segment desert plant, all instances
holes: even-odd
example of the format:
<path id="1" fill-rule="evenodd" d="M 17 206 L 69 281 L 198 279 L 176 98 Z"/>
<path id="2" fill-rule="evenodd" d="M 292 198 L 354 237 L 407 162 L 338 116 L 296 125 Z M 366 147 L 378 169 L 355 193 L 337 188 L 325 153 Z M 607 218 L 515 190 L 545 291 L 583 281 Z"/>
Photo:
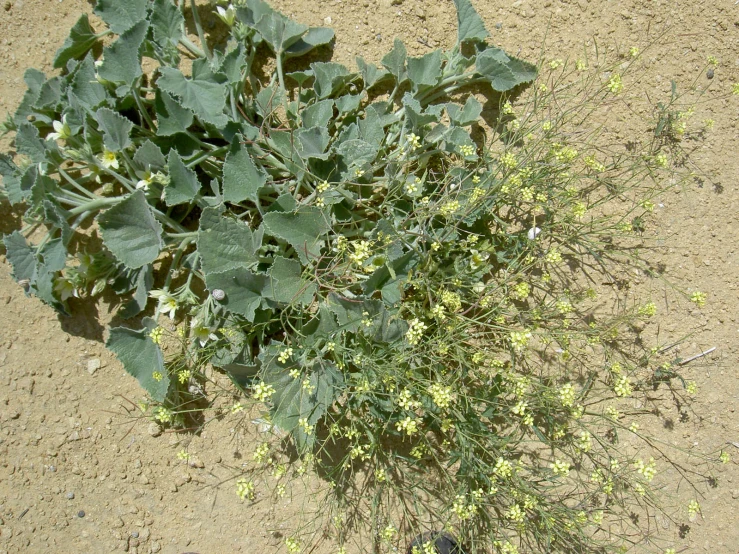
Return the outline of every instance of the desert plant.
<path id="1" fill-rule="evenodd" d="M 611 522 L 626 522 L 633 502 L 649 503 L 656 462 L 619 449 L 618 434 L 638 431 L 623 420 L 623 401 L 654 383 L 653 351 L 641 360 L 618 343 L 631 319 L 653 316 L 654 304 L 605 314 L 588 279 L 638 261 L 637 240 L 668 162 L 657 139 L 630 153 L 599 150 L 587 116 L 620 93 L 622 74 L 607 77 L 555 60 L 522 100 L 515 99 L 538 76 L 538 68 L 485 43 L 488 33 L 468 0 L 456 0 L 460 33 L 455 48 L 410 58 L 398 39 L 379 67 L 358 58 L 356 73 L 334 62 L 305 61 L 332 41 L 332 30 L 297 24 L 258 0 L 216 7 L 229 35 L 224 45 L 210 45 L 192 8 L 199 41 L 185 35 L 186 2 L 132 0 L 124 13 L 112 1 L 100 0 L 95 10 L 109 28 L 97 34 L 83 15 L 54 59 L 58 77 L 27 71 L 28 93 L 5 129 L 13 131 L 18 158 L 0 157 L 5 194 L 13 205 L 26 205 L 25 222 L 48 232 L 31 243 L 20 230 L 3 238 L 16 280 L 60 312 L 73 312 L 77 296 L 129 295 L 116 314 L 132 323 L 110 329 L 107 345 L 155 401 L 154 418 L 169 424 L 208 392 L 208 368 L 215 367 L 267 409 L 265 421 L 329 482 L 339 509 L 360 510 L 368 503 L 375 546 L 413 528 L 453 526 L 473 549 L 492 545 L 499 552 L 599 552 L 639 540 L 626 533 L 615 543 Z M 277 467 L 269 443 L 258 447 L 256 465 Z M 244 499 L 254 495 L 254 484 L 241 478 L 237 489 Z M 679 377 L 662 365 L 661 383 Z M 144 317 L 151 297 L 157 301 L 153 317 Z M 156 69 L 144 71 L 142 58 L 155 59 Z M 289 537 L 288 550 L 300 550 L 299 538 Z M 340 543 L 347 527 L 337 524 Z M 479 126 L 485 108 L 486 130 Z"/>

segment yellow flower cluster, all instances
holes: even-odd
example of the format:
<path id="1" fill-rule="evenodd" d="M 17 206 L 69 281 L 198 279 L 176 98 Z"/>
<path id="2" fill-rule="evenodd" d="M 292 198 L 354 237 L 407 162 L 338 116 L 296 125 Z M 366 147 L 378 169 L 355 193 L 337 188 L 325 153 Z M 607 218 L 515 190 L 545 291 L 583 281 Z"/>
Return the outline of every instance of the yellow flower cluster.
<path id="1" fill-rule="evenodd" d="M 444 386 L 438 383 L 434 383 L 429 387 L 428 391 L 434 403 L 441 409 L 448 409 L 453 400 L 452 389 L 450 386 Z"/>
<path id="2" fill-rule="evenodd" d="M 406 337 L 409 343 L 414 346 L 418 344 L 423 336 L 423 334 L 427 328 L 427 325 L 418 318 L 415 318 L 409 322 L 409 328 L 406 334 Z"/>
<path id="3" fill-rule="evenodd" d="M 253 397 L 256 401 L 261 402 L 266 402 L 276 391 L 272 385 L 259 382 L 254 387 L 253 393 Z"/>
<path id="4" fill-rule="evenodd" d="M 243 500 L 245 499 L 254 500 L 255 496 L 255 487 L 253 482 L 248 480 L 244 478 L 240 478 L 236 483 L 236 491 L 239 498 Z"/>

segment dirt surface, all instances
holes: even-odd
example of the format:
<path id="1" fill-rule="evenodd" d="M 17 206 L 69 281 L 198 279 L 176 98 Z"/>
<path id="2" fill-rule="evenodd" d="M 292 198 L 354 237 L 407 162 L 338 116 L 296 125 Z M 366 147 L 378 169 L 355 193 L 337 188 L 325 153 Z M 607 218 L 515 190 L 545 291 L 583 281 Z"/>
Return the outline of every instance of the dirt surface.
<path id="1" fill-rule="evenodd" d="M 79 304 L 79 314 L 65 321 L 13 283 L 7 261 L 0 260 L 0 553 L 39 552 L 211 553 L 281 551 L 302 504 L 297 492 L 280 499 L 261 491 L 255 503 L 246 505 L 237 498 L 233 481 L 245 459 L 250 459 L 252 436 L 238 437 L 236 416 L 212 422 L 200 436 L 166 433 L 135 417 L 135 405 L 143 393 L 101 343 L 105 308 Z M 657 425 L 651 420 L 644 424 L 665 443 L 685 452 L 716 453 L 723 448 L 739 461 L 739 437 L 738 323 L 739 225 L 737 98 L 729 95 L 732 83 L 739 82 L 739 6 L 729 0 L 616 1 L 612 0 L 478 0 L 474 3 L 492 33 L 494 43 L 529 60 L 576 57 L 598 48 L 614 55 L 639 46 L 646 67 L 638 80 L 624 83 L 635 101 L 608 123 L 615 142 L 627 143 L 631 129 L 643 128 L 648 106 L 666 98 L 673 78 L 681 88 L 697 80 L 710 88 L 697 105 L 694 120 L 715 119 L 715 126 L 703 139 L 686 142 L 696 168 L 705 170 L 685 188 L 657 199 L 657 227 L 649 232 L 654 249 L 647 255 L 681 291 L 706 291 L 708 302 L 701 310 L 661 282 L 633 276 L 634 294 L 651 295 L 660 313 L 644 331 L 645 340 L 669 344 L 683 339 L 679 356 L 687 357 L 715 346 L 716 351 L 681 368 L 684 376 L 698 384 L 698 395 L 690 410 L 665 402 Z M 398 36 L 405 41 L 410 55 L 420 55 L 435 47 L 450 47 L 456 37 L 456 17 L 451 0 L 279 0 L 272 5 L 304 24 L 333 26 L 337 35 L 334 60 L 353 66 L 355 54 L 377 62 Z M 734 461 L 708 468 L 686 454 L 681 454 L 692 485 L 674 468 L 663 474 L 665 500 L 688 529 L 666 519 L 643 522 L 678 552 L 739 553 L 739 465 Z M 34 66 L 51 74 L 51 59 L 79 15 L 92 7 L 82 0 L 8 0 L 0 3 L 0 117 L 14 110 L 24 91 L 23 70 Z M 8 233 L 17 226 L 17 216 L 4 204 L 0 206 L 0 233 Z M 698 499 L 703 513 L 693 522 L 687 522 L 687 503 Z M 704 73 L 709 54 L 720 62 L 710 83 Z M 176 457 L 183 448 L 191 455 L 189 463 Z M 336 551 L 325 542 L 315 554 Z"/>

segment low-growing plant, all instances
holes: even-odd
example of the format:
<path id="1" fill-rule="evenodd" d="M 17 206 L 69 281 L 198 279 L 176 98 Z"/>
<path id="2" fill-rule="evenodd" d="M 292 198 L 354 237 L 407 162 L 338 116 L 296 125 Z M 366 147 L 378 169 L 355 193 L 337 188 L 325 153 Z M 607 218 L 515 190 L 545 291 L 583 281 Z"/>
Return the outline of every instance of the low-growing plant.
<path id="1" fill-rule="evenodd" d="M 25 204 L 26 231 L 44 227 L 45 236 L 16 231 L 3 239 L 15 278 L 30 292 L 63 313 L 73 312 L 78 298 L 113 293 L 121 301 L 116 316 L 131 323 L 110 328 L 107 345 L 154 400 L 152 416 L 163 424 L 180 421 L 208 396 L 212 366 L 267 410 L 261 422 L 277 432 L 256 450 L 255 465 L 286 475 L 273 449 L 291 444 L 302 474 L 309 465 L 332 486 L 334 532 L 340 544 L 366 507 L 374 550 L 397 544 L 400 533 L 451 527 L 472 551 L 492 547 L 497 552 L 607 552 L 644 538 L 638 527 L 626 531 L 633 505 L 654 503 L 650 485 L 658 463 L 623 448 L 618 436 L 640 431 L 625 418 L 628 398 L 680 377 L 653 353 L 621 348 L 630 320 L 654 316 L 654 303 L 610 311 L 597 302 L 594 279 L 638 262 L 638 234 L 647 219 L 669 158 L 659 150 L 663 134 L 677 131 L 665 107 L 652 141 L 624 151 L 599 149 L 591 112 L 614 101 L 622 86 L 622 70 L 603 77 L 584 63 L 551 62 L 544 77 L 516 101 L 539 69 L 486 43 L 488 34 L 469 0 L 456 0 L 460 35 L 454 48 L 410 58 L 399 39 L 378 67 L 357 57 L 358 72 L 333 62 L 309 61 L 326 52 L 334 32 L 293 22 L 260 0 L 248 0 L 216 8 L 229 34 L 223 44 L 208 43 L 196 10 L 169 0 L 131 0 L 123 13 L 113 0 L 99 0 L 95 11 L 109 28 L 96 34 L 84 14 L 53 61 L 60 74 L 50 78 L 33 69 L 25 73 L 29 91 L 5 127 L 13 133 L 18 157 L 0 156 L 5 195 L 13 205 Z M 243 499 L 255 497 L 255 484 L 244 476 L 236 482 Z M 294 553 L 316 538 L 290 536 L 285 546 Z M 184 29 L 189 14 L 200 38 L 189 38 Z"/>

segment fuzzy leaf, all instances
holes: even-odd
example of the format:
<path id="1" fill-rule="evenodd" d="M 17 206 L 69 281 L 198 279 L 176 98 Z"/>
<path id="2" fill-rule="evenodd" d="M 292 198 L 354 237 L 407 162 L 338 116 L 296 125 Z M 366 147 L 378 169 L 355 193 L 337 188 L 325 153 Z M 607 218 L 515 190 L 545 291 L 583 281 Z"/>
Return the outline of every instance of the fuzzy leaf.
<path id="1" fill-rule="evenodd" d="M 312 303 L 317 291 L 316 284 L 308 281 L 302 278 L 302 268 L 299 261 L 278 256 L 276 257 L 270 270 L 271 284 L 270 296 L 274 301 L 287 304 L 292 304 L 296 303 L 306 306 Z"/>
<path id="2" fill-rule="evenodd" d="M 223 195 L 226 202 L 238 203 L 248 199 L 258 204 L 258 191 L 266 182 L 266 175 L 256 167 L 246 147 L 243 143 L 243 138 L 237 135 L 232 144 L 224 163 L 223 174 Z"/>
<path id="3" fill-rule="evenodd" d="M 327 159 L 329 154 L 325 152 L 330 140 L 330 135 L 327 127 L 312 127 L 307 129 L 300 129 L 295 132 L 297 138 L 301 156 L 306 159 L 310 158 Z"/>
<path id="4" fill-rule="evenodd" d="M 71 29 L 69 36 L 65 41 L 61 48 L 57 51 L 53 61 L 53 67 L 56 69 L 64 68 L 66 64 L 70 59 L 74 59 L 78 60 L 84 58 L 97 42 L 98 38 L 89 23 L 88 14 L 83 14 Z"/>
<path id="5" fill-rule="evenodd" d="M 43 201 L 43 208 L 45 219 L 56 228 L 60 230 L 62 243 L 67 246 L 74 233 L 67 221 L 70 216 L 67 210 L 65 210 L 57 203 L 47 199 Z"/>
<path id="6" fill-rule="evenodd" d="M 133 161 L 137 168 L 142 170 L 158 171 L 163 170 L 167 163 L 167 160 L 164 156 L 160 148 L 150 140 L 146 139 L 143 143 L 137 150 L 133 157 Z"/>
<path id="7" fill-rule="evenodd" d="M 441 50 L 436 50 L 418 58 L 412 57 L 407 59 L 407 70 L 409 78 L 416 87 L 423 86 L 431 86 L 436 85 L 440 78 L 442 73 L 441 64 Z"/>
<path id="8" fill-rule="evenodd" d="M 100 227 L 104 243 L 114 256 L 129 268 L 136 269 L 156 260 L 163 245 L 161 224 L 156 220 L 143 191 L 138 190 L 119 203 L 98 216 L 97 220 Z"/>
<path id="9" fill-rule="evenodd" d="M 296 22 L 275 11 L 272 11 L 262 16 L 256 23 L 256 28 L 263 38 L 270 46 L 275 53 L 280 54 L 286 49 L 297 42 L 307 31 L 308 27 L 302 24 Z"/>
<path id="10" fill-rule="evenodd" d="M 398 84 L 402 83 L 407 78 L 406 63 L 407 51 L 402 41 L 396 38 L 394 41 L 394 45 L 392 50 L 382 58 L 382 65 L 388 70 L 390 74 L 394 76 Z"/>
<path id="11" fill-rule="evenodd" d="M 466 126 L 476 122 L 478 119 L 482 111 L 482 105 L 473 96 L 469 96 L 466 101 L 463 107 L 453 103 L 446 104 L 446 109 L 450 119 L 455 125 Z"/>
<path id="12" fill-rule="evenodd" d="M 47 145 L 45 141 L 41 140 L 38 129 L 30 123 L 24 123 L 18 127 L 15 139 L 15 144 L 18 152 L 27 156 L 35 163 L 41 163 L 45 162 L 47 153 Z"/>
<path id="13" fill-rule="evenodd" d="M 474 8 L 469 0 L 454 0 L 457 12 L 458 30 L 458 38 L 457 43 L 460 44 L 466 41 L 484 41 L 489 35 L 482 20 Z"/>
<path id="14" fill-rule="evenodd" d="M 194 117 L 192 111 L 183 107 L 167 93 L 158 89 L 156 92 L 155 105 L 158 126 L 157 135 L 162 136 L 170 136 L 187 130 L 193 122 Z"/>
<path id="15" fill-rule="evenodd" d="M 269 293 L 270 286 L 269 278 L 266 274 L 253 272 L 243 268 L 237 268 L 222 272 L 206 274 L 206 284 L 209 290 L 220 289 L 225 292 L 225 298 L 219 302 L 231 312 L 242 315 L 249 321 L 253 323 L 256 310 L 260 307 L 263 300 Z"/>
<path id="16" fill-rule="evenodd" d="M 324 243 L 323 237 L 332 228 L 320 208 L 306 207 L 295 213 L 288 213 L 272 212 L 265 214 L 263 219 L 265 227 L 271 235 L 286 241 L 294 248 L 303 265 L 309 264 L 311 260 L 319 257 Z"/>
<path id="17" fill-rule="evenodd" d="M 310 51 L 319 46 L 328 44 L 334 39 L 334 32 L 331 28 L 317 27 L 311 27 L 305 34 L 286 49 L 284 55 L 285 59 L 302 56 L 306 54 Z"/>
<path id="18" fill-rule="evenodd" d="M 74 75 L 70 89 L 68 89 L 68 95 L 70 90 L 79 100 L 83 104 L 89 109 L 93 110 L 107 100 L 107 93 L 105 87 L 96 80 L 94 63 L 92 58 L 89 54 L 79 65 Z"/>
<path id="19" fill-rule="evenodd" d="M 208 208 L 203 212 L 198 233 L 198 251 L 200 255 L 203 272 L 208 275 L 238 268 L 248 268 L 254 266 L 258 261 L 256 254 L 261 242 L 246 224 L 234 219 L 221 216 L 218 209 Z"/>
<path id="20" fill-rule="evenodd" d="M 374 145 L 359 139 L 352 140 L 347 140 L 341 143 L 336 150 L 339 155 L 343 158 L 347 166 L 354 165 L 360 165 L 373 162 L 376 157 L 379 149 Z"/>
<path id="21" fill-rule="evenodd" d="M 349 94 L 338 97 L 335 101 L 335 104 L 340 114 L 352 112 L 358 109 L 361 102 L 366 96 L 366 93 L 363 91 L 355 95 Z"/>
<path id="22" fill-rule="evenodd" d="M 183 35 L 185 21 L 180 9 L 170 0 L 154 0 L 150 20 L 154 40 L 165 49 L 168 46 L 177 46 L 180 39 Z"/>
<path id="23" fill-rule="evenodd" d="M 135 377 L 155 402 L 163 402 L 166 398 L 169 387 L 169 377 L 164 365 L 163 355 L 160 349 L 149 336 L 149 329 L 145 328 L 137 331 L 123 327 L 110 328 L 110 334 L 105 346 L 113 352 L 122 364 L 126 372 Z M 154 378 L 154 372 L 159 374 L 163 377 L 159 380 Z"/>
<path id="24" fill-rule="evenodd" d="M 333 116 L 333 111 L 334 101 L 330 99 L 319 101 L 305 108 L 301 112 L 301 118 L 304 128 L 317 127 L 327 127 L 329 122 Z"/>
<path id="25" fill-rule="evenodd" d="M 22 202 L 26 195 L 21 188 L 21 182 L 19 174 L 19 169 L 10 157 L 5 154 L 0 153 L 0 174 L 3 178 L 2 185 L 6 193 L 11 205 Z"/>
<path id="26" fill-rule="evenodd" d="M 136 79 L 142 75 L 140 50 L 147 33 L 149 25 L 147 21 L 141 21 L 126 31 L 115 41 L 104 49 L 104 63 L 98 68 L 98 74 L 104 79 L 121 85 L 117 91 L 120 96 L 125 96 Z"/>
<path id="27" fill-rule="evenodd" d="M 130 29 L 146 18 L 148 0 L 127 0 L 124 2 L 120 0 L 97 0 L 94 11 L 108 26 L 113 32 L 119 35 Z"/>
<path id="28" fill-rule="evenodd" d="M 148 295 L 153 286 L 153 264 L 149 264 L 144 267 L 136 271 L 135 284 L 136 289 L 131 300 L 122 306 L 118 311 L 116 315 L 122 318 L 127 319 L 134 317 L 144 310 L 148 301 Z"/>
<path id="29" fill-rule="evenodd" d="M 161 75 L 156 83 L 161 89 L 178 98 L 182 106 L 192 111 L 202 121 L 218 126 L 224 126 L 229 120 L 223 113 L 226 103 L 226 86 L 206 79 L 186 78 L 179 69 L 168 67 L 163 67 L 159 70 Z"/>
<path id="30" fill-rule="evenodd" d="M 533 81 L 537 75 L 537 71 L 536 66 L 522 60 L 509 56 L 502 50 L 498 48 L 491 47 L 480 53 L 477 57 L 476 64 L 476 68 L 478 72 L 489 80 L 494 90 L 501 92 L 507 91 L 518 85 Z"/>
<path id="31" fill-rule="evenodd" d="M 164 188 L 164 199 L 167 206 L 172 206 L 191 202 L 197 195 L 201 188 L 196 172 L 185 165 L 182 159 L 174 148 L 170 150 L 168 158 L 168 165 L 170 181 Z"/>
<path id="32" fill-rule="evenodd" d="M 226 55 L 223 59 L 220 64 L 219 72 L 224 74 L 230 84 L 240 83 L 243 77 L 243 74 L 246 63 L 246 51 L 242 43 L 240 44 Z"/>
<path id="33" fill-rule="evenodd" d="M 327 98 L 347 82 L 351 75 L 348 69 L 344 66 L 340 64 L 332 62 L 315 62 L 310 66 L 314 73 L 315 78 L 314 89 L 319 99 Z"/>
<path id="34" fill-rule="evenodd" d="M 128 119 L 114 111 L 107 108 L 100 108 L 96 113 L 95 118 L 99 125 L 99 129 L 102 131 L 104 144 L 107 149 L 113 152 L 118 152 L 125 149 L 131 144 L 130 137 L 130 133 L 133 127 L 133 123 Z"/>
<path id="35" fill-rule="evenodd" d="M 44 73 L 36 69 L 30 68 L 24 72 L 24 81 L 28 87 L 20 104 L 13 116 L 14 123 L 19 126 L 28 122 L 27 117 L 33 113 L 33 108 L 39 96 L 41 88 L 46 81 L 46 77 Z"/>
<path id="36" fill-rule="evenodd" d="M 375 65 L 367 62 L 361 57 L 357 57 L 356 62 L 363 80 L 365 89 L 369 89 L 390 74 L 386 71 L 382 70 Z"/>
<path id="37" fill-rule="evenodd" d="M 13 269 L 12 274 L 16 281 L 26 279 L 33 283 L 36 276 L 36 268 L 38 261 L 35 250 L 28 244 L 22 234 L 15 230 L 12 234 L 3 236 L 3 241 L 6 251 L 7 260 L 11 263 Z"/>

